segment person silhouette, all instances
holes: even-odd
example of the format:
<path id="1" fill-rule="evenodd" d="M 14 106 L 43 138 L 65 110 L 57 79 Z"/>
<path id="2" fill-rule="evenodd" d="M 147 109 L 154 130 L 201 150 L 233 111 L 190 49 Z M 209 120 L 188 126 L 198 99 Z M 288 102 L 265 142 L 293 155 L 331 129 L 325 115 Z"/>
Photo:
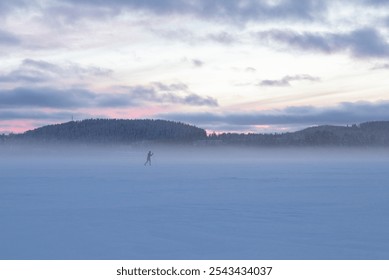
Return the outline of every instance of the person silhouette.
<path id="1" fill-rule="evenodd" d="M 145 167 L 148 162 L 150 166 L 151 164 L 151 158 L 153 155 L 153 154 L 150 150 L 147 155 L 147 159 L 145 163 L 144 162 Z"/>

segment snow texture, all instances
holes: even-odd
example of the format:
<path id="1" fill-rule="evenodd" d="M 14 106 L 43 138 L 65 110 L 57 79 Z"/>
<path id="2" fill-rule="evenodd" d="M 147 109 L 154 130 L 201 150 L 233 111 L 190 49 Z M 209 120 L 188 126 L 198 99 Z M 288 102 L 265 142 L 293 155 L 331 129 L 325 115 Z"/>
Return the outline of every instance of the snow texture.
<path id="1" fill-rule="evenodd" d="M 384 150 L 264 149 L 177 148 L 173 150 L 153 146 L 152 166 L 143 166 L 149 147 L 126 147 L 71 150 L 67 148 L 15 148 L 2 149 L 0 164 L 0 259 L 288 259 L 389 259 L 389 174 L 389 152 Z"/>

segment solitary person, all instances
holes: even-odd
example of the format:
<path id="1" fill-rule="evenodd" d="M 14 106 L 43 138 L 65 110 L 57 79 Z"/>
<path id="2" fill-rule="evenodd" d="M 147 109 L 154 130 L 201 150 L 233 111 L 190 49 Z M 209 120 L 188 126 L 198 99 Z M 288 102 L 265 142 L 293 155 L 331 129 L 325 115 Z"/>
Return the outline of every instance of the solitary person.
<path id="1" fill-rule="evenodd" d="M 151 164 L 151 158 L 153 155 L 153 154 L 150 150 L 147 155 L 147 159 L 145 163 L 144 162 L 145 167 L 148 162 L 150 166 Z"/>

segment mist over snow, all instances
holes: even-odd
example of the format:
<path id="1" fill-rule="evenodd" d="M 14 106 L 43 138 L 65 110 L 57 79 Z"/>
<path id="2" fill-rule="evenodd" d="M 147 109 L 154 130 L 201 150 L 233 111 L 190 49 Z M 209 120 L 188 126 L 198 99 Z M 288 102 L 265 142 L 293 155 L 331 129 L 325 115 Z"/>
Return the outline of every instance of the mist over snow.
<path id="1" fill-rule="evenodd" d="M 165 146 L 75 146 L 1 146 L 0 175 L 0 259 L 389 259 L 389 222 L 383 213 L 388 213 L 389 179 L 388 175 L 389 153 L 388 149 L 311 149 L 307 148 L 277 149 Z M 149 149 L 154 153 L 151 166 L 144 166 Z"/>

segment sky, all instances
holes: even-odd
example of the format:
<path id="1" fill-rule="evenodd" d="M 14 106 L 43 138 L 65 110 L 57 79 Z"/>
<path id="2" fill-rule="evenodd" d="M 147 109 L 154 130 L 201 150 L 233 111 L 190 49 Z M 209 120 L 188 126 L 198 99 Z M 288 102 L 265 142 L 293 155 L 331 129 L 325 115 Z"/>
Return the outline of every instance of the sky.
<path id="1" fill-rule="evenodd" d="M 310 126 L 327 124 L 342 125 L 389 119 L 389 0 L 356 0 L 348 1 L 326 0 L 89 0 L 30 0 L 0 1 L 0 133 L 18 133 L 45 125 L 92 118 L 146 119 L 150 118 L 178 121 L 196 125 L 210 132 L 246 132 L 261 133 L 294 131 Z"/>

